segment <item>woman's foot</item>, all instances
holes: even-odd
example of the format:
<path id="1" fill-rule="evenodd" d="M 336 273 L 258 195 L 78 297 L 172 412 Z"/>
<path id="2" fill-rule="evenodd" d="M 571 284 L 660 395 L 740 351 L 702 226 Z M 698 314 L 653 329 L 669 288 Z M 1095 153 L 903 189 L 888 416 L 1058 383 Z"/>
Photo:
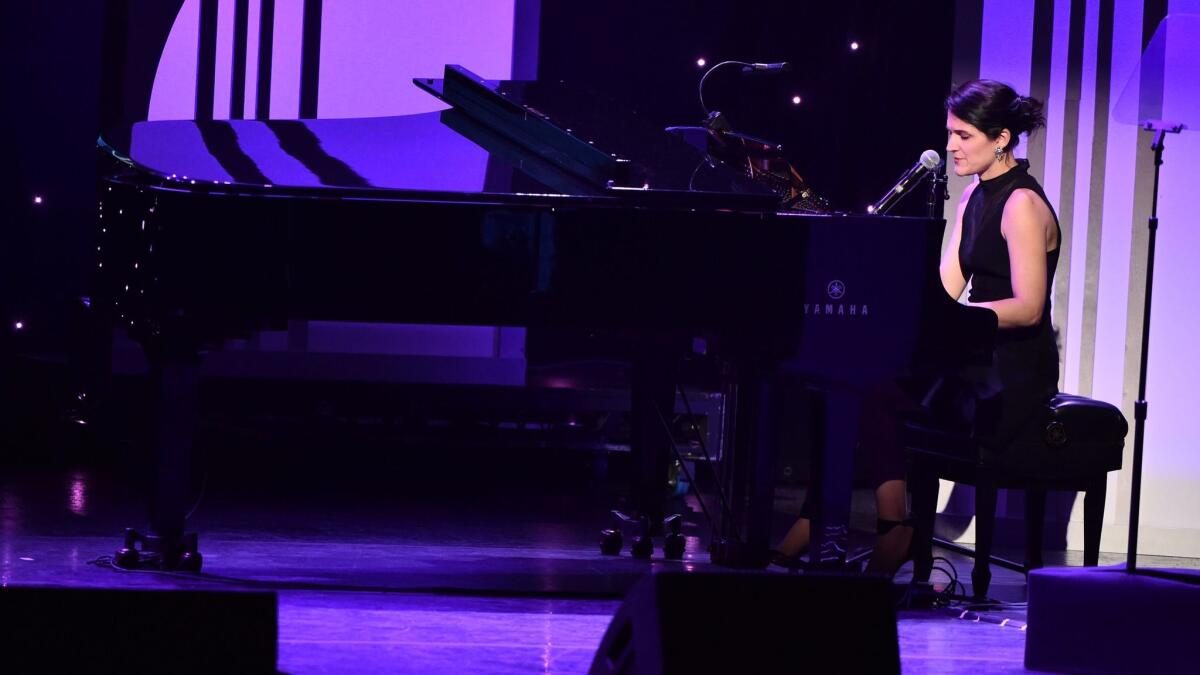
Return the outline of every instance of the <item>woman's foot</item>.
<path id="1" fill-rule="evenodd" d="M 771 563 L 788 568 L 797 566 L 801 555 L 806 551 L 810 538 L 810 529 L 811 521 L 807 518 L 801 517 L 795 522 L 777 548 L 771 552 Z"/>
<path id="2" fill-rule="evenodd" d="M 878 537 L 874 551 L 865 569 L 866 573 L 881 574 L 889 577 L 894 576 L 901 566 L 907 561 L 911 559 L 911 551 L 914 529 L 908 521 L 897 521 L 880 519 L 877 526 Z"/>

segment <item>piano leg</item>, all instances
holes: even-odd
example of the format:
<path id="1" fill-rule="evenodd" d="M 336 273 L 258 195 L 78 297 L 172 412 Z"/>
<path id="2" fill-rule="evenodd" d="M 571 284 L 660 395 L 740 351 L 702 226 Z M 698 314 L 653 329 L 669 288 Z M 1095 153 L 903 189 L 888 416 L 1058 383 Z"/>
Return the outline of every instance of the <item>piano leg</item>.
<path id="1" fill-rule="evenodd" d="M 672 438 L 663 423 L 664 418 L 669 424 L 674 412 L 678 351 L 668 346 L 653 344 L 638 349 L 632 361 L 631 406 L 632 500 L 635 511 L 634 517 L 648 519 L 652 534 L 660 534 L 666 509 L 666 486 L 672 454 Z"/>
<path id="2" fill-rule="evenodd" d="M 823 439 L 816 451 L 812 484 L 818 491 L 816 499 L 811 501 L 816 507 L 812 521 L 810 547 L 812 567 L 835 569 L 844 569 L 846 559 L 855 449 L 857 443 L 861 408 L 861 396 L 852 390 L 829 389 L 824 396 L 824 430 Z"/>
<path id="3" fill-rule="evenodd" d="M 728 452 L 722 465 L 729 496 L 729 509 L 720 515 L 720 540 L 713 543 L 710 557 L 714 564 L 732 568 L 755 569 L 765 568 L 769 561 L 770 538 L 773 515 L 776 464 L 778 454 L 776 430 L 778 426 L 777 384 L 773 378 L 762 376 L 761 369 L 742 364 L 738 371 L 735 401 L 731 404 L 736 407 L 732 433 L 729 437 Z"/>
<path id="4" fill-rule="evenodd" d="M 193 447 L 199 411 L 198 389 L 199 381 L 199 358 L 195 356 L 169 357 L 151 355 L 147 349 L 149 364 L 149 392 L 151 399 L 151 427 L 149 437 L 149 458 L 152 463 L 149 508 L 149 533 L 141 534 L 133 530 L 127 530 L 125 543 L 116 556 L 117 564 L 127 567 L 148 567 L 169 570 L 199 571 L 202 561 L 198 548 L 196 535 L 185 533 L 185 522 L 192 500 L 192 477 Z M 140 542 L 142 553 L 147 555 L 139 556 L 135 547 Z"/>

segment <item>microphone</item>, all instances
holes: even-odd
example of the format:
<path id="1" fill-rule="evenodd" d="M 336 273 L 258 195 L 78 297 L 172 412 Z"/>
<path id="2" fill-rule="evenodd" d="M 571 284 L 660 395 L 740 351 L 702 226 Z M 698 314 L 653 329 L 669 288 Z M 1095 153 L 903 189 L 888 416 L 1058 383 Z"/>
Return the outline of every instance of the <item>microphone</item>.
<path id="1" fill-rule="evenodd" d="M 742 72 L 762 71 L 769 72 L 789 72 L 793 69 L 789 62 L 779 62 L 777 63 L 752 63 L 743 65 Z"/>
<path id="2" fill-rule="evenodd" d="M 873 214 L 884 214 L 897 203 L 931 171 L 935 170 L 942 159 L 935 150 L 926 150 L 922 154 L 917 163 L 913 165 L 883 197 L 874 204 L 868 207 L 867 212 Z"/>
<path id="3" fill-rule="evenodd" d="M 704 99 L 704 85 L 709 76 L 715 71 L 725 66 L 734 65 L 741 66 L 742 73 L 757 72 L 778 73 L 791 71 L 791 64 L 786 62 L 768 63 L 752 63 L 734 60 L 729 60 L 718 63 L 707 70 L 701 78 L 698 87 L 698 93 L 701 107 L 707 117 L 712 117 L 712 112 L 708 108 Z"/>

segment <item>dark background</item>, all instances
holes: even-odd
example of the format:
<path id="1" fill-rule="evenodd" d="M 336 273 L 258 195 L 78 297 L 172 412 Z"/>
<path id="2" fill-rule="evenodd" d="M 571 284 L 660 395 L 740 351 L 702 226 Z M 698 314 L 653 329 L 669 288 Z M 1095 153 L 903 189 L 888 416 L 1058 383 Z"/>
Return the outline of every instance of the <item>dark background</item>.
<path id="1" fill-rule="evenodd" d="M 943 100 L 950 88 L 954 3 L 949 0 L 875 0 L 755 2 L 725 0 L 570 2 L 550 0 L 543 3 L 538 77 L 574 81 L 625 100 L 649 119 L 664 126 L 698 124 L 703 118 L 696 90 L 704 69 L 696 66 L 697 57 L 705 58 L 709 67 L 725 60 L 792 63 L 791 73 L 741 75 L 739 67 L 725 67 L 711 75 L 705 87 L 705 102 L 728 117 L 736 130 L 780 143 L 803 176 L 839 210 L 862 211 L 881 196 L 927 147 L 941 151 L 945 146 Z M 896 212 L 921 214 L 924 204 L 916 198 Z M 790 102 L 795 94 L 804 100 L 798 107 Z M 862 46 L 855 52 L 848 47 L 855 39 Z"/>
<path id="2" fill-rule="evenodd" d="M 736 67 L 715 73 L 705 90 L 708 103 L 731 119 L 735 130 L 777 141 L 812 186 L 838 209 L 859 211 L 877 198 L 927 148 L 942 149 L 944 136 L 941 100 L 949 89 L 953 3 L 949 0 L 846 0 L 839 2 L 735 2 L 723 0 L 574 2 L 543 0 L 541 7 L 539 78 L 567 80 L 625 102 L 656 125 L 696 124 L 703 118 L 697 97 L 700 55 L 711 65 L 725 59 L 792 62 L 790 74 L 742 76 Z M 140 120 L 149 98 L 130 83 L 152 74 L 157 56 L 152 37 L 168 29 L 178 2 L 154 0 L 50 0 L 0 3 L 2 120 L 6 149 L 0 251 L 0 345 L 7 381 L 13 383 L 12 358 L 19 354 L 66 372 L 69 354 L 77 350 L 94 258 L 96 139 L 103 122 Z M 53 399 L 53 392 L 13 391 L 9 385 L 4 398 Z M 901 206 L 898 213 L 920 213 L 922 199 Z M 29 409 L 8 405 L 4 413 L 11 418 L 27 414 Z M 804 97 L 799 107 L 789 102 L 793 94 Z M 858 52 L 848 49 L 852 39 L 862 44 Z"/>

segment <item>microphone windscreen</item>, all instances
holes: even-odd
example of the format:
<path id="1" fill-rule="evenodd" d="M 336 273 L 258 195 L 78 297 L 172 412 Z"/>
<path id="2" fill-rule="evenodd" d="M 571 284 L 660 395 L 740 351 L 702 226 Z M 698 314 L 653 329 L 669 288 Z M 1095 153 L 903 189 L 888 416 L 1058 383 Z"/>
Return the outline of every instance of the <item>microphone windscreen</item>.
<path id="1" fill-rule="evenodd" d="M 921 165 L 926 169 L 931 171 L 937 168 L 938 165 L 941 160 L 940 155 L 935 151 L 930 149 L 923 152 L 920 159 Z"/>

